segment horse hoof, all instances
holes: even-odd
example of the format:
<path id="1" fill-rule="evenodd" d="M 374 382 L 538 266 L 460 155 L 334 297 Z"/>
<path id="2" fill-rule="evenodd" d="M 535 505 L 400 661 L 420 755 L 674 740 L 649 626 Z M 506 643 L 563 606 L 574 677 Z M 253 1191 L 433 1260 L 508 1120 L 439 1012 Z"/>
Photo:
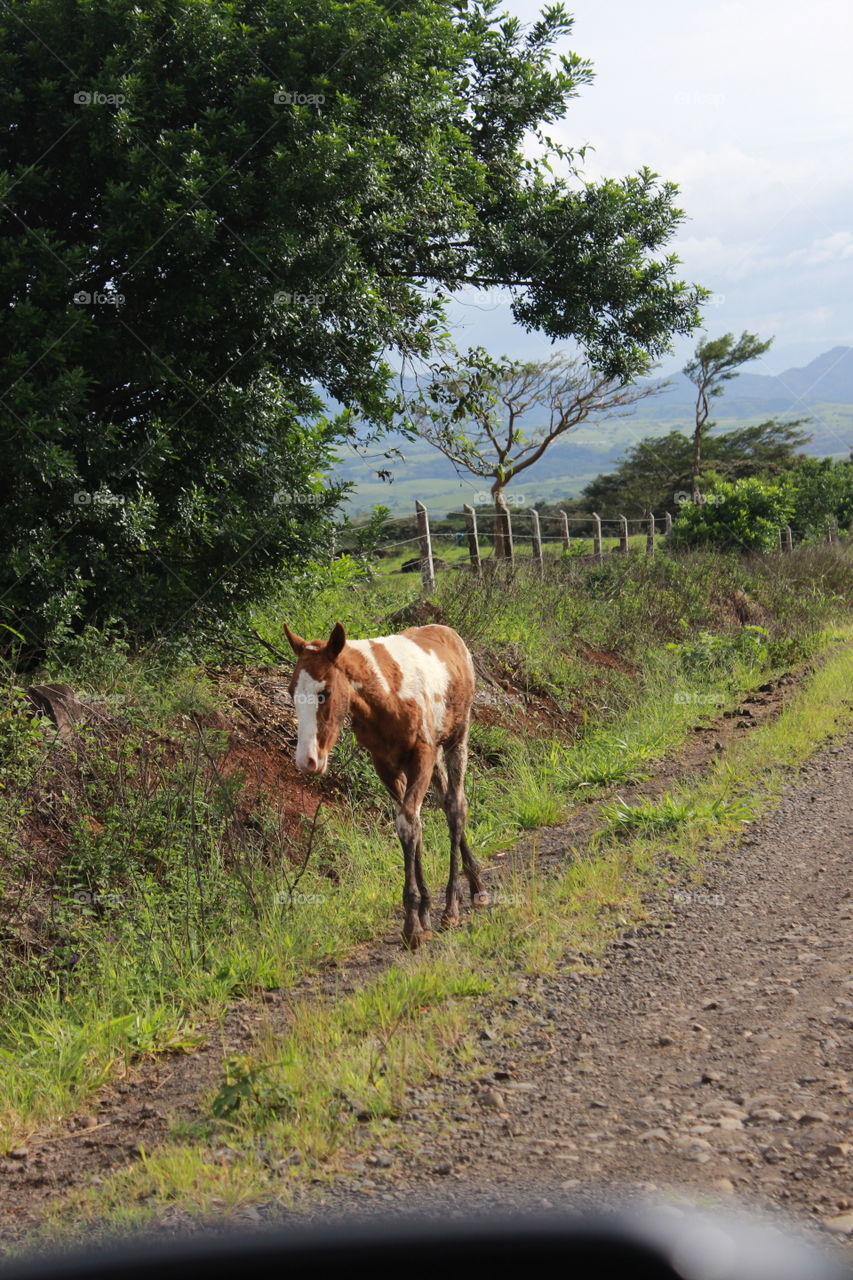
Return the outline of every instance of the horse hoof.
<path id="1" fill-rule="evenodd" d="M 427 932 L 420 931 L 410 935 L 403 935 L 403 944 L 406 949 L 413 952 L 419 949 L 422 942 L 431 937 L 431 931 Z"/>
<path id="2" fill-rule="evenodd" d="M 489 905 L 490 901 L 490 895 L 485 891 L 481 891 L 472 895 L 472 907 L 484 907 Z"/>
<path id="3" fill-rule="evenodd" d="M 449 929 L 457 926 L 461 923 L 461 919 L 458 913 L 450 915 L 446 912 L 442 914 L 441 921 L 441 927 L 444 929 Z"/>

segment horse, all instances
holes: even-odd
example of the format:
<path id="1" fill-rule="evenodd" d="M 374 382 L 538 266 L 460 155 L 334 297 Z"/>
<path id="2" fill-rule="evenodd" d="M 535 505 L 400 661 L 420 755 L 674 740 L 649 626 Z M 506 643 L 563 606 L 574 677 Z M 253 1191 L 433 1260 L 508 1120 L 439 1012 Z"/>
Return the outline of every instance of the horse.
<path id="1" fill-rule="evenodd" d="M 408 628 L 399 634 L 367 639 L 348 639 L 343 625 L 337 621 L 327 641 L 307 641 L 284 624 L 285 635 L 297 659 L 288 689 L 297 712 L 298 737 L 294 761 L 301 772 L 323 775 L 347 714 L 357 741 L 370 755 L 378 776 L 395 803 L 395 827 L 404 853 L 404 944 L 413 951 L 432 934 L 430 895 L 423 875 L 421 807 L 431 782 L 446 816 L 450 838 L 450 870 L 441 925 L 450 928 L 460 921 L 459 855 L 469 885 L 472 905 L 479 907 L 489 904 L 480 868 L 466 840 L 465 829 L 468 808 L 464 788 L 475 677 L 471 655 L 461 637 L 450 628 L 437 624 Z"/>

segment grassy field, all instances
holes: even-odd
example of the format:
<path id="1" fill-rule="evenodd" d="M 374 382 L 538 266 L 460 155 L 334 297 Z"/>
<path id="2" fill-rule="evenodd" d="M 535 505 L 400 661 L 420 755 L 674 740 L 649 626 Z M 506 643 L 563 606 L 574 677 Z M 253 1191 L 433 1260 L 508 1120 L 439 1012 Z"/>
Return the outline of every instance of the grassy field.
<path id="1" fill-rule="evenodd" d="M 272 797 L 246 798 L 239 777 L 222 770 L 227 734 L 203 720 L 230 711 L 221 653 L 137 653 L 114 637 L 89 633 L 38 675 L 67 682 L 105 710 L 105 717 L 66 747 L 27 704 L 20 676 L 8 671 L 0 727 L 4 1019 L 0 1033 L 0 1136 L 8 1149 L 35 1127 L 56 1124 L 140 1055 L 195 1046 L 200 1021 L 265 988 L 287 988 L 323 960 L 343 959 L 359 942 L 397 925 L 401 880 L 399 851 L 378 782 L 359 754 L 343 742 L 335 759 L 334 794 L 314 832 L 282 828 Z M 611 558 L 600 565 L 562 563 L 542 581 L 521 566 L 473 588 L 468 574 L 442 572 L 428 608 L 465 635 L 483 669 L 512 691 L 504 716 L 488 705 L 472 727 L 470 843 L 485 862 L 507 849 L 523 831 L 560 821 L 573 805 L 604 788 L 637 779 L 682 741 L 699 719 L 767 676 L 836 646 L 852 615 L 853 556 L 843 545 L 752 561 L 706 555 Z M 739 789 L 756 762 L 721 766 L 701 796 L 676 795 L 645 813 L 612 808 L 598 846 L 575 863 L 558 885 L 531 875 L 512 887 L 510 904 L 431 948 L 425 961 L 403 959 L 370 990 L 322 1008 L 305 1009 L 286 1047 L 259 1046 L 257 1059 L 227 1066 L 204 1139 L 157 1153 L 127 1178 L 148 1179 L 153 1197 L 187 1197 L 202 1211 L 213 1197 L 236 1203 L 267 1185 L 248 1148 L 239 1172 L 210 1169 L 205 1144 L 222 1123 L 242 1142 L 263 1120 L 272 1142 L 303 1155 L 306 1167 L 329 1167 L 356 1123 L 349 1111 L 328 1105 L 342 1078 L 382 1130 L 405 1082 L 466 1051 L 468 997 L 505 992 L 512 972 L 546 966 L 572 938 L 601 936 L 637 908 L 634 869 L 653 875 L 661 839 L 696 842 L 739 827 L 750 807 Z M 340 562 L 325 574 L 292 581 L 234 639 L 247 661 L 269 660 L 251 630 L 280 646 L 282 621 L 309 635 L 324 635 L 338 617 L 355 636 L 398 630 L 401 608 L 418 612 L 418 575 L 377 576 Z M 832 684 L 788 722 L 790 747 L 774 737 L 773 752 L 802 752 L 841 707 L 847 648 L 825 668 Z M 429 880 L 442 883 L 446 869 L 444 817 L 430 809 L 425 822 Z M 532 729 L 529 714 L 538 707 L 558 710 L 553 730 Z M 382 1043 L 383 1071 L 376 1071 L 376 1042 Z M 121 1178 L 103 1196 L 123 1195 Z M 229 1095 L 245 1101 L 228 1112 Z M 758 791 L 772 792 L 769 773 Z"/>

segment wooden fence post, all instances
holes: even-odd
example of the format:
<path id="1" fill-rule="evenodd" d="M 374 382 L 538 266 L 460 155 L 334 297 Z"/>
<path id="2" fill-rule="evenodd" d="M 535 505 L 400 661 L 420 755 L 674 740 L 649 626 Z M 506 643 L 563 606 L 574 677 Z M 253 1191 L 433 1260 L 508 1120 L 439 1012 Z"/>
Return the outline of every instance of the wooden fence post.
<path id="1" fill-rule="evenodd" d="M 780 526 L 777 530 L 777 551 L 781 553 L 783 549 L 782 530 Z"/>
<path id="2" fill-rule="evenodd" d="M 649 513 L 648 528 L 646 542 L 646 555 L 653 556 L 655 552 L 655 517 L 653 513 Z"/>
<path id="3" fill-rule="evenodd" d="M 478 534 L 476 511 L 471 505 L 464 504 L 463 509 L 466 520 L 469 554 L 472 572 L 478 578 L 482 573 Z"/>
<path id="4" fill-rule="evenodd" d="M 671 513 L 667 511 L 664 516 L 665 524 L 665 530 L 664 535 L 665 539 L 669 540 L 671 539 L 673 522 Z"/>
<path id="5" fill-rule="evenodd" d="M 532 552 L 534 560 L 537 563 L 540 576 L 544 576 L 544 569 L 543 556 L 539 515 L 535 508 L 530 508 L 529 513 L 531 519 L 532 533 Z"/>
<path id="6" fill-rule="evenodd" d="M 570 533 L 568 517 L 566 511 L 562 510 L 559 513 L 561 519 L 563 548 L 564 552 L 570 551 Z"/>
<path id="7" fill-rule="evenodd" d="M 793 539 L 791 527 L 789 525 L 785 527 L 785 548 L 786 552 L 791 553 L 793 550 Z"/>
<path id="8" fill-rule="evenodd" d="M 420 555 L 420 566 L 424 589 L 428 592 L 432 590 L 435 584 L 434 570 L 428 514 L 427 509 L 420 501 L 416 500 L 416 509 Z"/>
<path id="9" fill-rule="evenodd" d="M 597 513 L 592 513 L 593 529 L 593 554 L 598 561 L 602 561 L 602 543 L 601 520 Z"/>
<path id="10" fill-rule="evenodd" d="M 622 514 L 619 517 L 620 524 L 619 547 L 620 553 L 628 553 L 628 521 Z"/>

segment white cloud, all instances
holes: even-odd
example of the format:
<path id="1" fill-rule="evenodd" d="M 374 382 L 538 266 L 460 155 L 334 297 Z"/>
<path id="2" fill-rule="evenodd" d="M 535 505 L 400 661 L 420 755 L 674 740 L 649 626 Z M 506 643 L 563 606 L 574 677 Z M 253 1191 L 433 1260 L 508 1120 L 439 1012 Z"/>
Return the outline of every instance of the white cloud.
<path id="1" fill-rule="evenodd" d="M 795 250 L 788 256 L 788 263 L 801 263 L 808 266 L 814 266 L 841 261 L 853 258 L 853 232 L 842 230 L 830 235 L 815 239 L 808 247 Z"/>
<path id="2" fill-rule="evenodd" d="M 567 0 L 576 25 L 565 45 L 595 63 L 596 81 L 570 104 L 566 120 L 549 131 L 568 146 L 593 145 L 586 168 L 589 177 L 622 176 L 646 164 L 680 186 L 679 202 L 689 215 L 672 246 L 682 259 L 681 275 L 714 290 L 715 303 L 705 314 L 710 332 L 749 330 L 778 337 L 767 358 L 779 369 L 805 361 L 836 343 L 853 344 L 853 232 L 847 230 L 853 190 L 849 158 L 853 148 L 853 78 L 849 73 L 849 17 L 837 0 L 812 0 L 805 14 L 797 0 L 752 0 L 699 6 L 673 0 Z M 469 297 L 456 313 L 469 325 L 464 340 L 482 342 L 494 350 L 535 355 L 547 353 L 549 340 L 513 326 L 505 299 Z M 545 0 L 504 0 L 505 7 L 529 23 L 537 16 Z M 677 342 L 674 359 L 683 362 L 697 338 Z"/>

